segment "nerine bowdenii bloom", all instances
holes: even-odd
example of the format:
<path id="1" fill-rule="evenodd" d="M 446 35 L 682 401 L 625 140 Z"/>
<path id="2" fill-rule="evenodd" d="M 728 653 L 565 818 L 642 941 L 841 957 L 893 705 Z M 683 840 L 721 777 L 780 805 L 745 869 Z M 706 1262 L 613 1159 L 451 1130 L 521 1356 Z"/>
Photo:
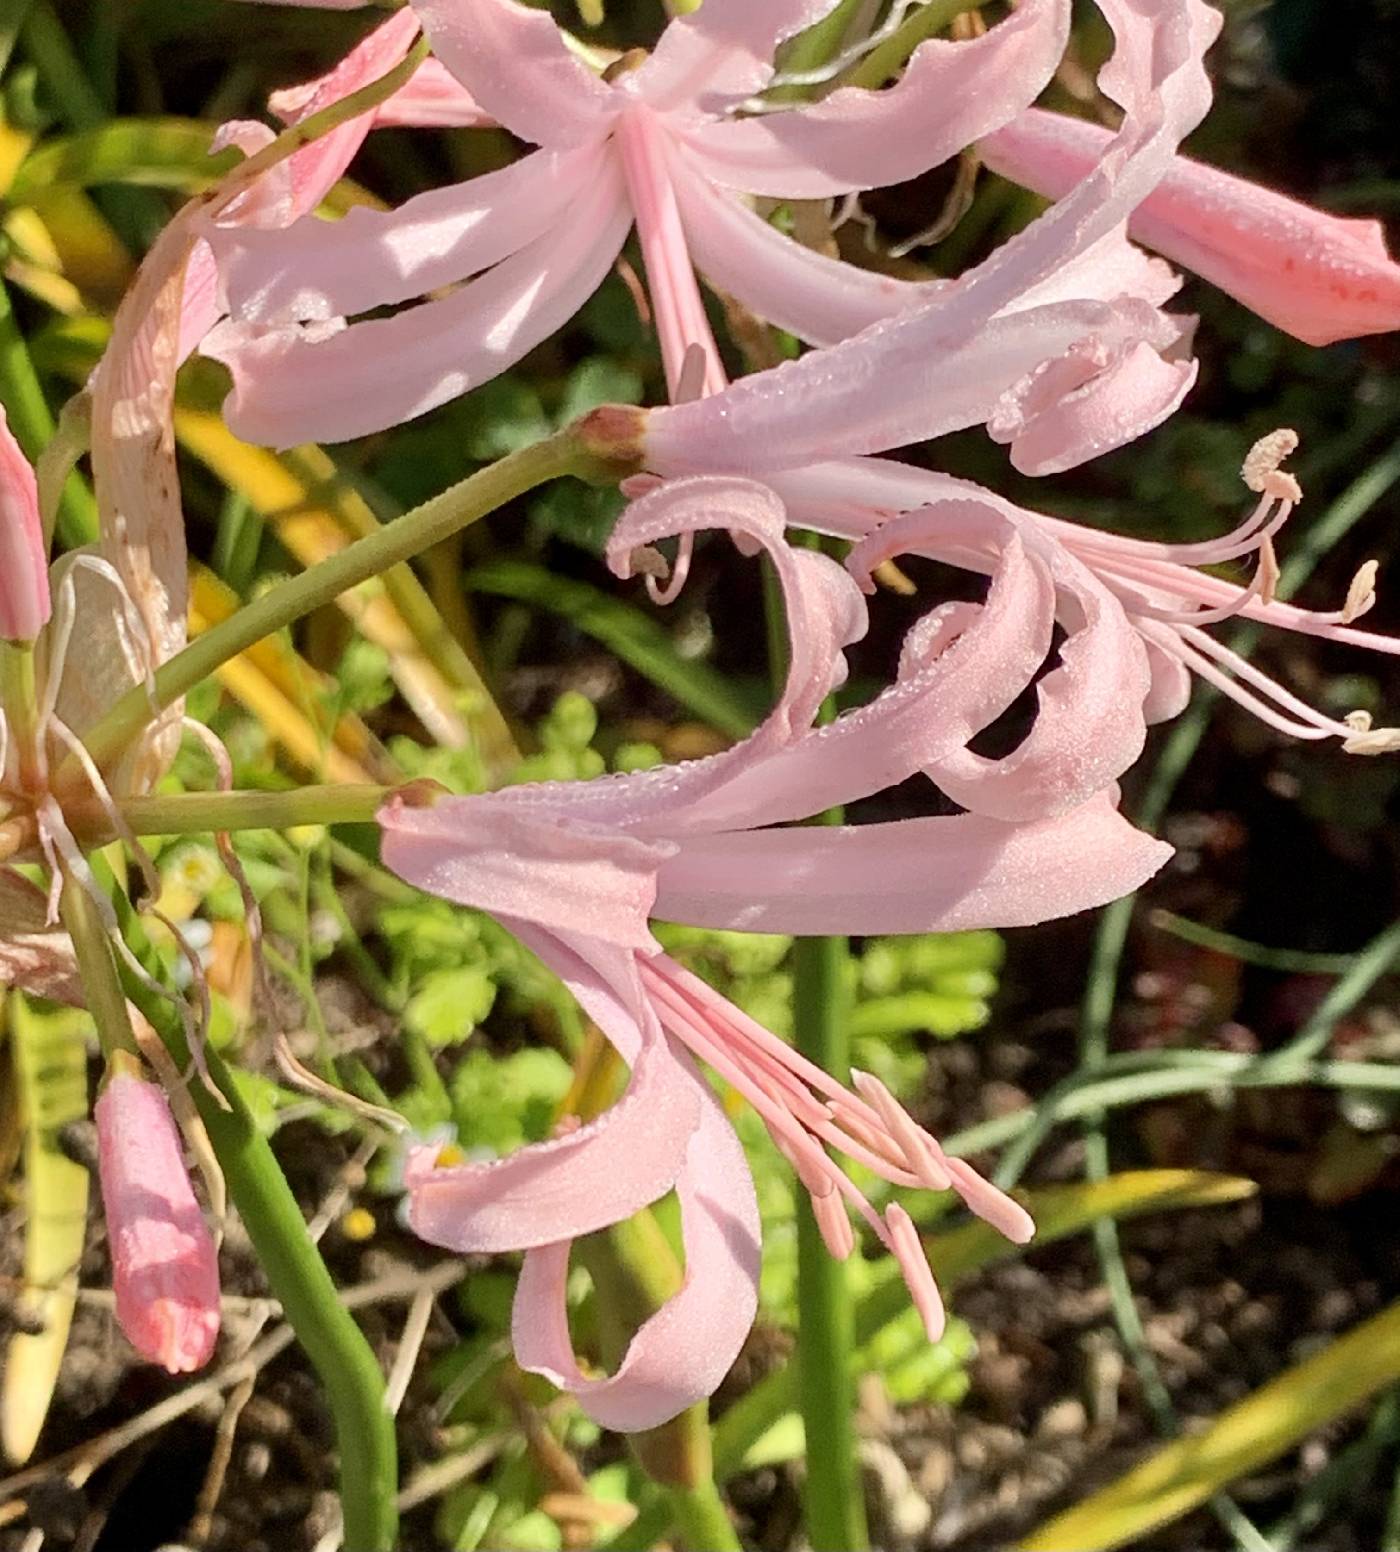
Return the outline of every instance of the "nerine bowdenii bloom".
<path id="1" fill-rule="evenodd" d="M 807 1190 L 828 1248 L 843 1257 L 854 1247 L 853 1216 L 896 1256 L 931 1336 L 942 1331 L 942 1306 L 909 1217 L 897 1203 L 879 1212 L 832 1155 L 843 1153 L 894 1185 L 954 1191 L 977 1213 L 1019 1242 L 1033 1230 L 1023 1209 L 941 1148 L 872 1077 L 856 1074 L 851 1087 L 811 1064 L 659 949 L 648 917 L 712 927 L 791 933 L 939 931 L 1040 921 L 1112 899 L 1157 871 L 1170 849 L 1126 824 L 1107 793 L 1039 823 L 1010 824 L 978 814 L 829 828 L 789 823 L 872 794 L 950 759 L 1009 706 L 1046 650 L 1054 580 L 1038 556 L 1013 541 L 984 604 L 936 611 L 911 632 L 894 686 L 828 726 L 812 727 L 818 707 L 843 674 L 842 650 L 865 630 L 864 600 L 850 575 L 829 558 L 785 544 L 783 504 L 766 488 L 728 477 L 680 480 L 632 504 L 609 543 L 609 562 L 621 577 L 654 566 L 656 544 L 702 527 L 725 530 L 769 554 L 785 593 L 792 661 L 779 705 L 749 739 L 708 759 L 584 782 L 539 784 L 418 806 L 395 800 L 380 813 L 384 863 L 421 889 L 492 913 L 558 973 L 632 1069 L 627 1093 L 600 1118 L 493 1163 L 445 1163 L 436 1144 L 408 1157 L 409 1224 L 426 1239 L 459 1251 L 526 1250 L 513 1327 L 518 1361 L 571 1390 L 602 1425 L 630 1430 L 656 1425 L 717 1387 L 754 1319 L 759 1253 L 757 1208 L 742 1151 L 696 1061 L 711 1069 L 754 1107 Z M 621 1220 L 675 1188 L 682 1207 L 687 1270 L 683 1289 L 636 1333 L 615 1375 L 588 1378 L 574 1357 L 564 1307 L 570 1241 Z"/>
<path id="2" fill-rule="evenodd" d="M 900 83 L 882 92 L 841 89 L 815 105 L 739 118 L 735 112 L 771 82 L 775 47 L 831 10 L 835 0 L 714 0 L 669 24 L 651 57 L 626 57 L 600 79 L 569 49 L 549 15 L 509 0 L 423 0 L 414 7 L 438 59 L 478 109 L 539 149 L 499 171 L 418 196 L 391 213 L 357 209 L 338 223 L 301 220 L 284 233 L 241 228 L 212 235 L 231 318 L 205 345 L 235 376 L 226 416 L 237 433 L 253 441 L 342 440 L 413 417 L 497 375 L 568 320 L 605 277 L 636 224 L 669 385 L 675 396 L 690 346 L 703 351 L 706 389 L 723 386 L 723 375 L 692 267 L 766 319 L 818 344 L 838 339 L 943 288 L 896 281 L 817 254 L 765 223 L 737 194 L 818 199 L 910 178 L 1008 121 L 1034 100 L 1058 64 L 1069 28 L 1068 0 L 1026 0 L 1001 23 L 970 41 L 929 40 L 916 50 Z M 373 308 L 413 301 L 445 286 L 457 289 L 388 317 L 349 322 Z"/>

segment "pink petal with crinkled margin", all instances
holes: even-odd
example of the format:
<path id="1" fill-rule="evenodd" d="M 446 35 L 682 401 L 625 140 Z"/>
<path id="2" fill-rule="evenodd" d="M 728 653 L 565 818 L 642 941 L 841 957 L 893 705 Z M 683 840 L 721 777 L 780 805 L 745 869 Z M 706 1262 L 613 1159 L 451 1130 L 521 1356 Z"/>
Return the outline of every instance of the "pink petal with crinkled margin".
<path id="1" fill-rule="evenodd" d="M 620 104 L 617 95 L 570 51 L 548 12 L 505 0 L 417 0 L 414 8 L 436 56 L 486 114 L 524 140 L 559 150 L 601 138 Z"/>
<path id="2" fill-rule="evenodd" d="M 703 6 L 671 21 L 651 55 L 638 70 L 620 79 L 619 89 L 642 98 L 659 111 L 689 119 L 721 113 L 764 89 L 773 76 L 773 54 L 783 40 L 816 23 L 835 7 L 836 0 L 706 0 Z"/>
<path id="3" fill-rule="evenodd" d="M 284 448 L 308 441 L 337 442 L 386 428 L 421 414 L 495 377 L 569 320 L 607 275 L 632 223 L 615 166 L 606 158 L 569 210 L 561 230 L 550 230 L 456 292 L 383 319 L 369 320 L 338 329 L 332 324 L 256 332 L 224 324 L 205 341 L 205 353 L 225 362 L 234 377 L 234 390 L 224 409 L 229 428 L 245 440 Z"/>
<path id="4" fill-rule="evenodd" d="M 1086 379 L 1060 391 L 1051 380 L 1058 368 L 1074 365 L 1072 353 L 1038 370 L 1009 391 L 986 427 L 993 440 L 1011 445 L 1011 463 L 1022 473 L 1035 476 L 1063 472 L 1132 441 L 1167 419 L 1178 408 L 1196 379 L 1199 364 L 1194 360 L 1167 361 L 1146 341 L 1111 351 Z"/>
<path id="5" fill-rule="evenodd" d="M 1069 32 L 1069 0 L 1026 0 L 1009 17 L 980 36 L 967 41 L 930 39 L 916 49 L 899 83 L 883 91 L 841 88 L 814 105 L 735 120 L 705 122 L 684 131 L 687 143 L 701 156 L 706 173 L 729 188 L 780 198 L 819 198 L 903 182 L 953 157 L 992 128 L 1006 123 L 1034 101 L 1058 67 Z"/>
<path id="6" fill-rule="evenodd" d="M 948 605 L 934 611 L 915 630 L 895 684 L 872 701 L 743 770 L 691 812 L 683 836 L 731 826 L 746 829 L 803 817 L 880 792 L 948 757 L 1005 711 L 1041 667 L 1050 644 L 1054 595 L 1047 569 L 1014 539 L 1003 551 L 984 606 Z"/>
<path id="7" fill-rule="evenodd" d="M 672 1049 L 643 993 L 631 951 L 573 936 L 567 941 L 505 917 L 502 923 L 547 962 L 633 1070 L 627 1090 L 602 1116 L 568 1132 L 491 1162 L 434 1167 L 439 1148 L 433 1144 L 411 1151 L 405 1171 L 410 1226 L 422 1239 L 458 1252 L 496 1252 L 552 1245 L 622 1221 L 668 1192 L 683 1170 L 693 1134 L 702 1121 L 702 1094 L 693 1072 Z"/>
<path id="8" fill-rule="evenodd" d="M 513 803 L 509 792 L 442 799 L 429 806 L 410 806 L 393 799 L 379 813 L 383 862 L 396 873 L 431 894 L 496 915 L 519 918 L 556 931 L 579 930 L 603 942 L 653 951 L 656 946 L 645 924 L 654 898 L 656 869 L 674 849 L 668 842 L 647 841 L 570 817 L 564 805 L 558 814 Z"/>
<path id="9" fill-rule="evenodd" d="M 1132 214 L 1128 228 L 1134 237 L 1214 284 L 1280 328 L 1313 345 L 1400 328 L 1400 266 L 1389 256 L 1380 222 L 1337 217 L 1200 162 L 1178 155 L 1154 192 Z M 1030 110 L 981 143 L 979 149 L 992 169 L 1049 197 L 1060 198 L 1097 163 L 1113 136 L 1093 123 L 1041 110 Z"/>
<path id="10" fill-rule="evenodd" d="M 947 434 L 985 421 L 994 413 L 1004 393 L 1037 367 L 1090 338 L 1115 351 L 1144 339 L 1165 348 L 1179 336 L 1180 328 L 1155 309 L 1133 298 L 1115 302 L 1064 302 L 1007 314 L 967 331 L 940 336 L 923 326 L 931 310 L 923 307 L 880 321 L 854 338 L 768 371 L 744 377 L 724 392 L 695 403 L 658 408 L 649 412 L 644 430 L 646 467 L 662 474 L 732 471 L 756 477 L 850 453 L 879 451 Z"/>
<path id="11" fill-rule="evenodd" d="M 1131 827 L 1106 800 L 1096 800 L 1064 816 L 1016 825 L 973 814 L 844 827 L 790 828 L 687 838 L 659 873 L 656 915 L 661 919 L 701 927 L 796 934 L 940 932 L 1029 925 L 1102 905 L 1141 886 L 1171 855 L 1171 847 Z"/>
<path id="12" fill-rule="evenodd" d="M 672 181 L 693 262 L 713 287 L 736 298 L 759 317 L 817 345 L 831 344 L 863 330 L 872 323 L 928 300 L 950 282 L 915 283 L 880 274 L 819 253 L 778 230 L 725 190 L 713 186 L 682 147 L 673 147 L 668 158 Z"/>
<path id="13" fill-rule="evenodd" d="M 1219 14 L 1195 0 L 1165 0 L 1146 14 L 1128 0 L 1101 0 L 1118 41 L 1100 82 L 1127 110 L 1123 128 L 1090 177 L 968 275 L 926 304 L 874 325 L 831 349 L 747 378 L 700 403 L 659 409 L 647 419 L 648 466 L 665 473 L 728 469 L 753 474 L 843 454 L 888 449 L 984 420 L 1002 393 L 1037 365 L 1093 335 L 1115 350 L 1140 338 L 1163 349 L 1178 331 L 1144 303 L 1058 304 L 1000 317 L 1028 292 L 1118 227 L 1165 173 L 1182 137 L 1205 114 L 1211 95 L 1201 59 L 1219 27 Z"/>
<path id="14" fill-rule="evenodd" d="M 511 1334 L 518 1364 L 575 1395 L 583 1409 L 603 1427 L 632 1432 L 658 1426 L 716 1391 L 738 1355 L 756 1314 L 760 1256 L 760 1223 L 752 1181 L 742 1149 L 717 1100 L 682 1052 L 674 1059 L 688 1071 L 702 1109 L 676 1184 L 681 1210 L 686 1272 L 681 1288 L 637 1330 L 615 1372 L 604 1378 L 587 1377 L 579 1366 L 568 1329 L 566 1291 L 570 1245 L 566 1242 L 531 1251 L 525 1258 L 516 1292 Z"/>
<path id="15" fill-rule="evenodd" d="M 714 827 L 734 821 L 736 811 L 725 793 L 748 773 L 760 772 L 788 743 L 802 738 L 816 708 L 845 672 L 839 653 L 865 630 L 864 603 L 848 574 L 836 562 L 815 553 L 791 551 L 784 539 L 784 508 L 766 488 L 730 479 L 697 479 L 660 486 L 625 510 L 609 542 L 609 562 L 619 575 L 628 576 L 636 550 L 674 536 L 707 528 L 725 530 L 769 551 L 785 594 L 785 614 L 789 624 L 789 676 L 778 705 L 752 736 L 711 757 L 583 782 L 544 782 L 511 787 L 493 795 L 492 801 L 555 824 L 562 818 L 624 835 L 668 839 L 687 829 Z M 804 818 L 825 804 L 807 808 L 801 790 L 786 792 L 778 784 L 767 796 L 780 819 Z"/>
<path id="16" fill-rule="evenodd" d="M 597 150 L 562 152 L 539 151 L 505 167 L 465 182 L 418 195 L 390 212 L 356 206 L 339 221 L 302 221 L 283 232 L 236 225 L 221 227 L 212 237 L 229 311 L 240 323 L 327 320 L 409 300 L 483 271 L 551 230 L 600 171 Z"/>
<path id="17" fill-rule="evenodd" d="M 784 537 L 785 509 L 771 489 L 743 479 L 701 476 L 671 482 L 630 505 L 620 517 L 607 543 L 607 559 L 615 575 L 630 576 L 636 551 L 654 548 L 660 541 L 723 526 L 731 535 L 740 535 L 765 549 L 776 572 L 785 603 L 790 644 L 788 672 L 782 696 L 764 725 L 771 739 L 785 743 L 810 726 L 825 697 L 845 679 L 843 648 L 864 636 L 868 621 L 864 599 L 851 578 L 828 558 L 789 546 Z"/>
<path id="18" fill-rule="evenodd" d="M 929 775 L 955 802 L 972 811 L 1007 821 L 1038 819 L 1070 812 L 1110 786 L 1140 755 L 1145 738 L 1144 701 L 1151 684 L 1144 646 L 1115 596 L 1081 561 L 1037 526 L 1034 517 L 965 482 L 934 476 L 927 483 L 945 495 L 882 525 L 854 549 L 847 562 L 858 577 L 895 555 L 914 553 L 981 568 L 1013 541 L 1022 542 L 1043 561 L 1057 589 L 1056 615 L 1067 632 L 1056 666 L 1037 683 L 1037 718 L 1024 740 L 1010 753 L 995 760 L 960 746 L 925 766 Z"/>

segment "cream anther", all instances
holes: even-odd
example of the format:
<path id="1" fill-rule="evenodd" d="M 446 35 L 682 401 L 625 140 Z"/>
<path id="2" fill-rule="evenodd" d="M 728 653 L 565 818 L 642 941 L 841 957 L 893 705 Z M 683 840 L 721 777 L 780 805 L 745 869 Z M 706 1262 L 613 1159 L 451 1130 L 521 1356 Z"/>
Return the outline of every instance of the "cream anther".
<path id="1" fill-rule="evenodd" d="M 1347 727 L 1353 730 L 1352 736 L 1345 739 L 1343 745 L 1344 752 L 1353 754 L 1373 756 L 1400 751 L 1400 728 L 1385 727 L 1373 728 L 1371 714 L 1363 710 L 1356 710 L 1346 715 L 1343 720 Z"/>
<path id="2" fill-rule="evenodd" d="M 1282 470 L 1281 465 L 1297 448 L 1299 440 L 1297 433 L 1291 429 L 1281 428 L 1259 439 L 1251 448 L 1242 465 L 1241 474 L 1246 486 L 1252 491 L 1278 499 L 1296 502 L 1302 498 L 1301 487 L 1293 476 Z"/>
<path id="3" fill-rule="evenodd" d="M 1379 568 L 1378 560 L 1370 559 L 1363 563 L 1349 585 L 1340 618 L 1341 624 L 1349 624 L 1370 610 L 1376 602 L 1376 592 L 1375 585 Z"/>

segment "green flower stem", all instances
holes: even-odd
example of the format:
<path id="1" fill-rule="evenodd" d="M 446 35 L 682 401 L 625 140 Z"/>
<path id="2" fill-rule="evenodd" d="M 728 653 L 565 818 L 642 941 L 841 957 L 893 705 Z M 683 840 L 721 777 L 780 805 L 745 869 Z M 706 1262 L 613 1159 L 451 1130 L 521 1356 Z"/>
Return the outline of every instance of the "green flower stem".
<path id="1" fill-rule="evenodd" d="M 120 1052 L 134 1053 L 137 1047 L 110 940 L 92 901 L 79 883 L 65 878 L 60 903 L 62 921 L 73 943 L 87 1008 L 93 1019 L 103 1053 L 110 1061 Z"/>
<path id="2" fill-rule="evenodd" d="M 854 1317 L 847 1267 L 828 1252 L 806 1196 L 799 1190 L 797 1299 L 799 1322 L 797 1352 L 800 1408 L 804 1425 L 806 1462 L 803 1497 L 806 1536 L 817 1552 L 863 1552 L 869 1543 L 853 1418 L 856 1404 L 855 1386 Z M 794 1043 L 801 1053 L 834 1076 L 843 1079 L 850 1065 L 848 939 L 841 936 L 798 938 L 791 951 L 794 991 Z M 788 655 L 781 596 L 771 569 L 765 567 L 765 594 L 771 671 L 776 685 L 786 670 Z M 839 809 L 817 817 L 816 824 L 841 824 Z M 835 702 L 828 700 L 818 720 L 829 721 L 835 716 Z"/>
<path id="3" fill-rule="evenodd" d="M 242 790 L 223 792 L 197 792 L 129 798 L 120 802 L 123 816 L 137 836 L 167 835 L 255 829 L 287 830 L 298 826 L 369 822 L 396 788 L 365 785 L 314 785 L 277 791 Z M 106 820 L 99 813 L 93 821 L 99 829 Z"/>
<path id="4" fill-rule="evenodd" d="M 807 1538 L 818 1552 L 862 1552 L 869 1544 L 855 1431 L 854 1318 L 847 1267 L 828 1252 L 805 1194 L 799 1191 L 797 1219 L 799 1339 L 796 1356 L 807 1465 L 802 1489 Z M 798 938 L 792 949 L 795 1045 L 805 1056 L 840 1078 L 849 1068 L 848 940 L 843 937 Z M 839 822 L 838 815 L 829 815 L 824 822 Z"/>
<path id="5" fill-rule="evenodd" d="M 841 84 L 870 89 L 879 88 L 895 78 L 918 45 L 944 29 L 960 14 L 973 8 L 976 0 L 929 0 L 910 15 L 891 37 L 874 49 L 848 72 Z"/>
<path id="6" fill-rule="evenodd" d="M 13 434 L 30 463 L 36 462 L 54 434 L 54 420 L 26 343 L 12 311 L 8 289 L 0 279 L 0 396 Z M 94 541 L 98 533 L 97 506 L 90 490 L 77 475 L 70 476 L 65 486 L 59 512 L 59 532 L 65 544 L 74 547 Z"/>
<path id="7" fill-rule="evenodd" d="M 345 1548 L 358 1552 L 391 1552 L 397 1541 L 397 1458 L 393 1419 L 386 1405 L 383 1376 L 370 1345 L 341 1302 L 336 1286 L 307 1230 L 299 1208 L 266 1138 L 259 1132 L 225 1064 L 214 1049 L 206 1048 L 204 1055 L 217 1096 L 197 1078 L 189 1086 L 225 1179 L 273 1294 L 324 1385 L 337 1433 Z M 124 970 L 121 974 L 125 993 L 155 1028 L 182 1070 L 189 1069 L 190 1055 L 176 1009 Z M 161 968 L 126 897 L 118 891 L 113 896 L 127 941 L 153 975 Z M 101 869 L 104 888 L 111 882 L 110 872 Z"/>
<path id="8" fill-rule="evenodd" d="M 370 578 L 419 553 L 540 484 L 570 474 L 585 478 L 610 478 L 614 472 L 584 448 L 571 430 L 566 430 L 483 469 L 385 527 L 275 587 L 207 631 L 156 670 L 154 699 L 158 708 L 168 707 L 233 657 Z M 116 757 L 150 721 L 154 710 L 144 685 L 128 692 L 86 736 L 87 747 L 100 766 Z"/>
<path id="9" fill-rule="evenodd" d="M 673 1490 L 668 1500 L 671 1520 L 678 1529 L 681 1541 L 687 1552 L 742 1552 L 742 1545 L 734 1529 L 721 1495 L 711 1478 L 695 1488 Z"/>

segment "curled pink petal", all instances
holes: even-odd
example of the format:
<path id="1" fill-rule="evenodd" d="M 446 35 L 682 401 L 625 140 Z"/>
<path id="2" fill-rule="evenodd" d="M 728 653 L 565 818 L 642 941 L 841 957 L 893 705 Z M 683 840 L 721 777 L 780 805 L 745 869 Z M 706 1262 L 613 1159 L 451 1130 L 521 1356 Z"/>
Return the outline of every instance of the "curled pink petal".
<path id="1" fill-rule="evenodd" d="M 630 505 L 619 519 L 607 545 L 608 562 L 617 575 L 631 574 L 635 552 L 650 549 L 660 540 L 720 527 L 765 549 L 776 571 L 784 597 L 790 645 L 788 674 L 783 694 L 764 728 L 781 743 L 810 726 L 824 698 L 845 679 L 842 649 L 864 635 L 867 623 L 865 602 L 850 576 L 826 557 L 793 548 L 784 540 L 785 509 L 769 488 L 750 481 L 715 476 L 673 481 Z"/>
<path id="2" fill-rule="evenodd" d="M 1147 11 L 1130 0 L 1101 0 L 1117 43 L 1099 83 L 1126 111 L 1123 127 L 1093 171 L 1056 205 L 954 284 L 924 302 L 820 353 L 751 376 L 703 402 L 655 410 L 645 433 L 648 465 L 661 474 L 725 470 L 753 475 L 845 454 L 885 450 L 986 420 L 1005 391 L 1038 366 L 1093 336 L 1112 354 L 1142 340 L 1161 350 L 1180 332 L 1149 305 L 1128 297 L 1112 303 L 1059 303 L 1013 312 L 1027 293 L 1115 231 L 1165 174 L 1181 139 L 1204 115 L 1211 97 L 1202 57 L 1219 28 L 1220 15 L 1199 0 L 1170 0 Z"/>
<path id="3" fill-rule="evenodd" d="M 996 125 L 1004 124 L 1034 101 L 1058 67 L 1069 33 L 1070 7 L 1066 0 L 1026 0 L 1003 22 L 970 41 L 927 40 L 916 49 L 899 83 L 883 91 L 839 89 L 812 106 L 736 120 L 707 121 L 685 131 L 709 176 L 730 188 L 781 198 L 823 198 L 853 190 L 900 183 L 952 157 Z"/>
<path id="4" fill-rule="evenodd" d="M 339 221 L 301 221 L 285 232 L 229 223 L 211 235 L 230 313 L 242 324 L 327 320 L 418 297 L 486 269 L 549 232 L 578 197 L 580 188 L 600 175 L 594 152 L 537 152 L 499 170 L 466 182 L 418 195 L 391 212 L 356 206 Z"/>
<path id="5" fill-rule="evenodd" d="M 1129 216 L 1129 233 L 1153 249 L 1198 274 L 1296 338 L 1315 345 L 1400 328 L 1400 266 L 1390 257 L 1379 222 L 1338 217 L 1178 154 L 1157 187 Z M 978 146 L 989 167 L 1041 193 L 1058 199 L 1097 163 L 1112 138 L 1109 131 L 1085 121 L 1032 108 Z"/>
<path id="6" fill-rule="evenodd" d="M 1102 905 L 1140 887 L 1170 859 L 1172 848 L 1132 827 L 1104 797 L 1067 815 L 1015 825 L 973 814 L 821 829 L 790 828 L 686 838 L 658 874 L 657 917 L 705 927 L 798 934 L 938 932 L 1028 925 Z"/>
<path id="7" fill-rule="evenodd" d="M 226 362 L 236 384 L 224 412 L 230 428 L 243 439 L 286 448 L 307 441 L 338 442 L 390 426 L 422 413 L 499 374 L 568 320 L 607 275 L 631 224 L 615 165 L 604 161 L 597 177 L 579 192 L 563 235 L 548 231 L 457 291 L 389 317 L 339 327 L 333 322 L 259 332 L 222 324 L 205 342 L 205 353 Z"/>
<path id="8" fill-rule="evenodd" d="M 780 42 L 817 22 L 835 7 L 836 0 L 766 0 L 760 5 L 748 0 L 707 0 L 705 5 L 671 21 L 648 59 L 619 85 L 661 112 L 692 117 L 722 113 L 764 89 L 773 76 L 772 57 Z"/>
<path id="9" fill-rule="evenodd" d="M 884 523 L 853 551 L 848 563 L 860 574 L 899 553 L 919 553 L 951 561 L 969 560 L 968 547 L 982 546 L 990 556 L 999 553 L 1015 533 L 1042 559 L 1057 589 L 1056 615 L 1067 631 L 1058 664 L 1037 683 L 1038 716 L 1030 732 L 1014 751 L 994 760 L 960 746 L 926 766 L 929 775 L 961 806 L 1008 821 L 1044 817 L 1073 810 L 1115 781 L 1140 755 L 1146 735 L 1142 705 L 1151 685 L 1145 649 L 1114 594 L 1086 565 L 1015 509 L 986 493 L 934 502 Z"/>
<path id="10" fill-rule="evenodd" d="M 614 1374 L 603 1378 L 586 1377 L 578 1365 L 568 1331 L 565 1294 L 570 1248 L 566 1242 L 531 1251 L 525 1259 L 517 1290 L 511 1330 L 518 1363 L 574 1394 L 585 1411 L 602 1426 L 630 1432 L 658 1426 L 716 1390 L 737 1357 L 755 1316 L 760 1258 L 760 1223 L 752 1182 L 743 1151 L 715 1096 L 685 1061 L 702 1112 L 676 1183 L 681 1212 L 686 1271 L 681 1289 L 637 1330 Z"/>
<path id="11" fill-rule="evenodd" d="M 587 929 L 589 935 L 603 942 L 644 949 L 655 947 L 646 923 L 654 900 L 656 870 L 675 848 L 672 842 L 642 840 L 570 815 L 565 804 L 559 813 L 511 802 L 509 793 L 444 799 L 429 807 L 408 806 L 395 799 L 380 811 L 381 853 L 385 865 L 418 887 L 451 901 L 561 931 Z"/>
<path id="12" fill-rule="evenodd" d="M 0 638 L 10 641 L 33 641 L 50 617 L 51 607 L 46 551 L 38 505 L 36 474 L 10 431 L 4 411 L 0 406 Z"/>
<path id="13" fill-rule="evenodd" d="M 507 0 L 415 0 L 414 10 L 443 65 L 485 113 L 527 142 L 555 149 L 576 145 L 598 135 L 621 104 L 612 89 L 591 73 L 568 48 L 549 13 Z"/>
<path id="14" fill-rule="evenodd" d="M 439 1147 L 431 1145 L 411 1152 L 405 1172 L 410 1227 L 424 1240 L 460 1252 L 492 1252 L 548 1246 L 619 1222 L 667 1193 L 683 1169 L 692 1136 L 701 1121 L 703 1095 L 691 1069 L 671 1049 L 641 991 L 630 952 L 575 936 L 568 941 L 507 918 L 506 923 L 551 966 L 633 1069 L 625 1093 L 598 1119 L 494 1161 L 438 1166 Z"/>
<path id="15" fill-rule="evenodd" d="M 1062 472 L 1128 443 L 1168 418 L 1179 406 L 1196 379 L 1196 361 L 1168 361 L 1143 340 L 1109 352 L 1091 338 L 1077 343 L 1066 355 L 1043 365 L 1008 391 L 987 424 L 993 440 L 1010 444 L 1013 466 L 1032 476 Z"/>
<path id="16" fill-rule="evenodd" d="M 110 1246 L 118 1324 L 140 1354 L 175 1374 L 202 1368 L 212 1354 L 220 1326 L 220 1299 L 217 1254 L 183 1161 L 179 1135 L 162 1088 L 126 1073 L 118 1073 L 107 1083 L 95 1107 L 99 1152 L 100 1180 Z"/>

